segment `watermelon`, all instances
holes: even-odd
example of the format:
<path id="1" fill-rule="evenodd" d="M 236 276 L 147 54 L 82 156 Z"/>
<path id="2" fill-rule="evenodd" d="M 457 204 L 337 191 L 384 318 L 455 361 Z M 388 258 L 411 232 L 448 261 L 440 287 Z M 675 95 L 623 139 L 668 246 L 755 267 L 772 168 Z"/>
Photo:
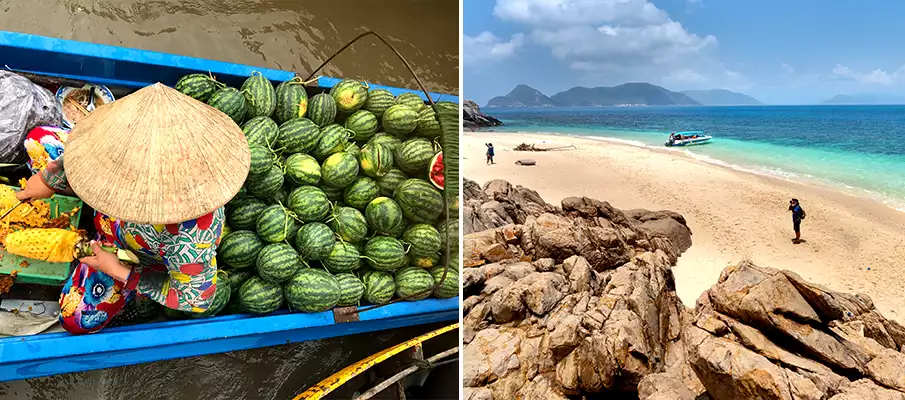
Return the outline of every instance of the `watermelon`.
<path id="1" fill-rule="evenodd" d="M 441 151 L 436 154 L 431 160 L 428 165 L 427 177 L 431 184 L 433 184 L 437 189 L 443 190 L 445 186 L 445 166 L 443 160 L 443 152 Z"/>
<path id="2" fill-rule="evenodd" d="M 257 71 L 253 71 L 251 76 L 247 78 L 241 87 L 241 91 L 244 95 L 246 99 L 247 118 L 251 118 L 261 116 L 269 117 L 274 111 L 276 104 L 275 90 L 270 81 Z"/>
<path id="3" fill-rule="evenodd" d="M 350 114 L 358 110 L 363 106 L 367 99 L 368 93 L 367 89 L 359 82 L 351 79 L 345 79 L 331 88 L 330 93 L 336 103 L 337 112 L 341 113 Z"/>
<path id="4" fill-rule="evenodd" d="M 404 141 L 396 150 L 394 154 L 394 162 L 397 167 L 411 176 L 422 177 L 427 170 L 432 158 L 434 158 L 436 152 L 431 142 L 423 138 L 414 138 Z"/>
<path id="5" fill-rule="evenodd" d="M 385 132 L 378 132 L 367 142 L 370 144 L 381 144 L 385 146 L 390 150 L 394 152 L 403 142 L 397 137 Z"/>
<path id="6" fill-rule="evenodd" d="M 174 88 L 180 92 L 202 102 L 207 102 L 215 92 L 225 85 L 218 82 L 210 76 L 205 74 L 196 73 L 184 76 L 178 80 Z"/>
<path id="7" fill-rule="evenodd" d="M 323 265 L 332 273 L 349 272 L 359 268 L 361 264 L 360 255 L 358 250 L 354 245 L 340 241 L 336 243 L 328 256 L 322 260 Z"/>
<path id="8" fill-rule="evenodd" d="M 330 213 L 331 209 L 330 201 L 326 194 L 320 189 L 316 187 L 307 185 L 298 187 L 291 192 L 287 203 L 290 210 L 302 221 L 306 223 L 325 220 Z"/>
<path id="9" fill-rule="evenodd" d="M 256 223 L 256 231 L 261 240 L 270 243 L 275 243 L 285 241 L 293 225 L 291 221 L 292 217 L 287 212 L 283 205 L 275 204 L 264 209 L 259 216 Z"/>
<path id="10" fill-rule="evenodd" d="M 249 119 L 242 127 L 244 133 L 250 146 L 255 144 L 264 146 L 270 149 L 276 142 L 279 135 L 279 129 L 277 123 L 268 117 L 264 116 L 260 116 Z"/>
<path id="11" fill-rule="evenodd" d="M 360 151 L 359 156 L 361 171 L 366 175 L 375 179 L 383 177 L 393 166 L 393 152 L 386 146 L 379 143 L 368 143 Z"/>
<path id="12" fill-rule="evenodd" d="M 402 241 L 409 245 L 408 253 L 410 257 L 410 265 L 426 268 L 434 266 L 434 259 L 441 249 L 441 237 L 439 231 L 434 226 L 426 224 L 421 223 L 410 225 L 404 232 L 402 236 Z"/>
<path id="13" fill-rule="evenodd" d="M 390 272 L 371 270 L 362 275 L 362 281 L 365 286 L 365 290 L 363 298 L 372 304 L 378 305 L 388 303 L 392 298 L 395 292 L 395 283 L 393 275 Z"/>
<path id="14" fill-rule="evenodd" d="M 241 124 L 245 117 L 246 111 L 245 97 L 237 89 L 229 87 L 225 87 L 215 91 L 208 100 L 207 104 L 219 110 L 234 120 L 237 124 Z"/>
<path id="15" fill-rule="evenodd" d="M 358 243 L 365 239 L 368 231 L 367 221 L 360 211 L 351 207 L 335 207 L 333 215 L 329 224 L 330 228 L 343 240 L 350 243 Z"/>
<path id="16" fill-rule="evenodd" d="M 258 144 L 253 144 L 249 146 L 251 161 L 248 176 L 253 177 L 258 177 L 266 175 L 274 165 L 273 155 L 270 149 Z"/>
<path id="17" fill-rule="evenodd" d="M 406 253 L 402 242 L 394 238 L 386 236 L 377 236 L 368 240 L 364 250 L 365 258 L 369 266 L 375 270 L 386 271 L 391 271 L 400 268 L 406 264 Z"/>
<path id="18" fill-rule="evenodd" d="M 344 188 L 338 188 L 326 185 L 323 185 L 321 188 L 322 190 L 332 202 L 337 202 L 342 201 L 344 194 Z"/>
<path id="19" fill-rule="evenodd" d="M 451 253 L 458 254 L 459 242 L 459 228 L 458 219 L 452 218 L 448 220 L 440 218 L 442 219 L 435 226 L 440 234 L 441 248 L 441 254 L 445 252 L 445 247 L 447 244 L 447 237 L 449 240 L 449 246 Z"/>
<path id="20" fill-rule="evenodd" d="M 322 128 L 320 134 L 320 138 L 317 144 L 310 154 L 320 161 L 324 160 L 329 156 L 336 153 L 343 152 L 352 132 L 337 124 L 331 124 Z"/>
<path id="21" fill-rule="evenodd" d="M 286 188 L 285 184 L 279 188 L 276 193 L 264 199 L 263 200 L 265 204 L 269 206 L 274 205 L 280 205 L 287 204 L 288 196 L 288 192 Z"/>
<path id="22" fill-rule="evenodd" d="M 339 273 L 334 275 L 335 278 L 339 286 L 339 291 L 340 295 L 336 305 L 341 306 L 354 306 L 359 304 L 364 292 L 364 285 L 362 281 L 352 273 Z"/>
<path id="23" fill-rule="evenodd" d="M 395 272 L 394 280 L 395 284 L 395 292 L 398 297 L 405 298 L 409 301 L 415 301 L 427 298 L 432 292 L 431 288 L 434 284 L 434 280 L 431 274 L 425 269 L 416 267 L 405 267 Z"/>
<path id="24" fill-rule="evenodd" d="M 298 231 L 295 238 L 296 249 L 297 247 L 300 257 L 306 260 L 319 260 L 327 258 L 332 251 L 336 242 L 334 232 L 326 224 L 319 222 L 312 222 L 303 225 Z"/>
<path id="25" fill-rule="evenodd" d="M 267 173 L 260 177 L 249 179 L 246 183 L 247 188 L 250 193 L 259 199 L 267 201 L 272 199 L 276 195 L 278 194 L 284 183 L 284 176 L 280 168 L 271 168 Z"/>
<path id="26" fill-rule="evenodd" d="M 418 136 L 433 139 L 438 137 L 442 134 L 439 123 L 436 117 L 436 114 L 432 107 L 423 107 L 419 112 L 416 129 L 415 129 L 414 134 Z"/>
<path id="27" fill-rule="evenodd" d="M 282 304 L 283 300 L 283 290 L 280 284 L 268 282 L 257 276 L 253 276 L 243 283 L 238 292 L 239 302 L 243 311 L 258 314 L 265 314 L 278 310 Z"/>
<path id="28" fill-rule="evenodd" d="M 334 276 L 324 270 L 309 268 L 302 268 L 283 285 L 286 300 L 290 310 L 295 310 L 312 313 L 325 311 L 335 307 L 340 299 L 341 291 L 339 284 Z"/>
<path id="29" fill-rule="evenodd" d="M 435 223 L 443 211 L 444 205 L 442 194 L 429 183 L 423 180 L 417 179 L 407 179 L 398 185 L 394 193 L 394 198 L 401 208 L 405 218 L 412 222 L 419 223 L 427 223 L 431 224 Z"/>
<path id="30" fill-rule="evenodd" d="M 386 110 L 390 107 L 395 104 L 394 96 L 388 91 L 384 89 L 375 89 L 369 91 L 367 99 L 364 104 L 363 109 L 372 113 L 378 118 L 382 117 Z"/>
<path id="31" fill-rule="evenodd" d="M 240 203 L 233 207 L 228 208 L 226 214 L 226 219 L 232 228 L 237 229 L 249 230 L 255 228 L 257 219 L 260 214 L 267 206 L 261 200 L 254 198 L 246 198 Z"/>
<path id="32" fill-rule="evenodd" d="M 228 224 L 224 223 L 222 226 L 219 238 L 221 238 L 226 235 L 233 231 L 233 229 Z"/>
<path id="33" fill-rule="evenodd" d="M 223 270 L 227 273 L 226 278 L 229 282 L 229 286 L 231 291 L 231 296 L 237 298 L 236 294 L 241 286 L 246 280 L 255 275 L 255 271 L 250 268 L 246 269 L 237 269 Z"/>
<path id="34" fill-rule="evenodd" d="M 259 276 L 264 280 L 271 283 L 281 283 L 291 278 L 301 266 L 298 254 L 291 245 L 284 243 L 272 243 L 263 248 L 256 259 L 256 270 Z"/>
<path id="35" fill-rule="evenodd" d="M 381 196 L 392 197 L 398 185 L 407 179 L 409 179 L 407 175 L 402 170 L 395 168 L 391 168 L 385 175 L 377 180 L 377 184 L 380 190 Z"/>
<path id="36" fill-rule="evenodd" d="M 222 238 L 217 250 L 217 254 L 223 262 L 237 269 L 241 269 L 251 267 L 255 262 L 257 255 L 265 244 L 254 232 L 246 230 L 238 230 L 226 235 Z"/>
<path id="37" fill-rule="evenodd" d="M 348 142 L 345 147 L 344 151 L 351 154 L 355 157 L 357 161 L 360 161 L 360 153 L 361 149 L 357 143 L 355 142 Z"/>
<path id="38" fill-rule="evenodd" d="M 340 152 L 331 155 L 322 163 L 321 170 L 322 180 L 324 184 L 337 188 L 344 188 L 350 185 L 356 180 L 359 170 L 359 163 L 355 156 L 346 152 Z"/>
<path id="39" fill-rule="evenodd" d="M 343 199 L 346 205 L 353 207 L 359 210 L 364 210 L 369 203 L 380 195 L 379 189 L 376 182 L 372 179 L 368 177 L 361 177 L 353 183 L 345 188 Z"/>
<path id="40" fill-rule="evenodd" d="M 354 132 L 353 140 L 364 142 L 368 140 L 378 129 L 378 118 L 372 113 L 365 110 L 359 110 L 350 115 L 345 121 L 344 126 L 348 129 Z"/>
<path id="41" fill-rule="evenodd" d="M 434 284 L 440 284 L 432 290 L 434 297 L 442 299 L 455 297 L 459 295 L 459 270 L 450 267 L 446 272 L 445 278 L 443 278 L 444 270 L 443 266 L 433 267 L 428 271 L 434 280 Z M 441 277 L 444 280 L 441 282 Z"/>
<path id="42" fill-rule="evenodd" d="M 317 185 L 321 179 L 321 167 L 319 162 L 312 156 L 305 154 L 292 154 L 287 159 L 285 163 L 285 176 L 289 178 L 288 180 L 299 185 Z"/>
<path id="43" fill-rule="evenodd" d="M 398 95 L 395 100 L 395 104 L 400 104 L 405 105 L 417 112 L 420 112 L 424 108 L 431 108 L 427 107 L 423 99 L 417 94 L 410 92 L 409 92 Z"/>
<path id="44" fill-rule="evenodd" d="M 320 127 L 324 127 L 333 123 L 336 116 L 337 109 L 335 100 L 329 94 L 321 93 L 311 97 L 308 104 L 308 110 L 307 114 L 309 119 Z"/>
<path id="45" fill-rule="evenodd" d="M 393 235 L 398 232 L 404 227 L 403 214 L 402 210 L 399 204 L 391 198 L 385 197 L 377 197 L 366 206 L 365 213 L 366 220 L 370 228 L 378 235 Z"/>
<path id="46" fill-rule="evenodd" d="M 277 147 L 281 148 L 283 152 L 288 154 L 299 153 L 307 153 L 311 151 L 316 147 L 320 137 L 321 132 L 319 127 L 313 122 L 306 118 L 295 118 L 287 121 L 278 127 L 278 132 Z"/>
<path id="47" fill-rule="evenodd" d="M 232 292 L 228 275 L 225 271 L 219 270 L 216 274 L 216 288 L 207 309 L 201 312 L 187 312 L 186 315 L 191 318 L 201 318 L 212 317 L 220 313 L 227 305 L 230 299 Z"/>
<path id="48" fill-rule="evenodd" d="M 301 118 L 305 116 L 308 106 L 308 96 L 303 82 L 298 78 L 293 78 L 292 80 L 286 81 L 279 84 L 276 88 L 275 93 L 276 103 L 273 117 L 277 122 L 281 124 L 295 118 Z"/>
<path id="49" fill-rule="evenodd" d="M 397 104 L 388 108 L 382 117 L 382 126 L 386 132 L 396 135 L 406 135 L 412 132 L 417 126 L 418 113 L 413 109 L 405 105 Z"/>

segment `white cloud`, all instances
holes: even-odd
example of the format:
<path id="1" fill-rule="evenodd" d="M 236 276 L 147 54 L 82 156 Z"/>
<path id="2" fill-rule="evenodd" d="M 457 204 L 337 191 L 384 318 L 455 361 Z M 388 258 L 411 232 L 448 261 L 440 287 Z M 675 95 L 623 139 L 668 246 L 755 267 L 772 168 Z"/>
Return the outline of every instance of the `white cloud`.
<path id="1" fill-rule="evenodd" d="M 890 73 L 882 69 L 875 69 L 867 73 L 862 73 L 854 71 L 848 67 L 837 63 L 832 70 L 832 77 L 836 79 L 851 80 L 864 84 L 869 84 L 886 86 L 890 86 L 901 82 L 903 77 L 905 77 L 905 65 L 892 73 Z"/>
<path id="2" fill-rule="evenodd" d="M 793 74 L 795 73 L 795 69 L 791 66 L 790 65 L 785 63 L 781 63 L 780 67 L 784 72 L 786 74 Z"/>
<path id="3" fill-rule="evenodd" d="M 663 82 L 672 85 L 680 86 L 684 88 L 689 87 L 696 87 L 701 84 L 707 83 L 709 81 L 704 76 L 690 69 L 680 69 L 663 78 Z"/>
<path id="4" fill-rule="evenodd" d="M 524 43 L 524 35 L 520 33 L 514 35 L 507 41 L 502 40 L 489 31 L 485 31 L 475 36 L 464 35 L 463 40 L 463 62 L 466 63 L 499 61 L 513 56 L 516 52 Z"/>

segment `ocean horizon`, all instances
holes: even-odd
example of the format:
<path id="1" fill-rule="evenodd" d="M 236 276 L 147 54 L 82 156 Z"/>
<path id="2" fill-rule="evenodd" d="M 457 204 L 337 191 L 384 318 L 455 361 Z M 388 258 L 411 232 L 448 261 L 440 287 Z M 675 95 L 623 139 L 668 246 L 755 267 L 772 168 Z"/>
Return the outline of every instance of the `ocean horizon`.
<path id="1" fill-rule="evenodd" d="M 790 106 L 757 105 L 753 106 L 635 107 L 539 108 L 492 108 L 484 111 L 504 122 L 505 126 L 490 128 L 496 131 L 549 134 L 617 141 L 625 144 L 680 152 L 699 160 L 747 172 L 803 183 L 818 184 L 831 187 L 853 195 L 869 197 L 905 213 L 905 105 L 812 105 Z M 713 137 L 712 143 L 684 148 L 670 148 L 663 146 L 670 132 L 701 131 Z"/>

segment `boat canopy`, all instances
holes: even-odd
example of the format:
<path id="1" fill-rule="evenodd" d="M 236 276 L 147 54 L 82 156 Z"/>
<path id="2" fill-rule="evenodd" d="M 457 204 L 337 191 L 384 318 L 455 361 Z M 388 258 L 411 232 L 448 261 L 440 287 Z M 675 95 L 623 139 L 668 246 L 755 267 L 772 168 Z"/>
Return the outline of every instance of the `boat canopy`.
<path id="1" fill-rule="evenodd" d="M 685 131 L 681 132 L 674 132 L 674 134 L 685 136 L 699 135 L 704 135 L 704 132 L 702 131 Z"/>

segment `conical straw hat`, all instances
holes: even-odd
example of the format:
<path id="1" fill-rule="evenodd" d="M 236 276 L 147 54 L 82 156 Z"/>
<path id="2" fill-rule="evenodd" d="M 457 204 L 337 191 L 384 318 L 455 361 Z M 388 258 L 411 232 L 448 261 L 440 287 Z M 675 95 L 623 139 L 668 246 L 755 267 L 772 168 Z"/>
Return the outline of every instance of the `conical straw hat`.
<path id="1" fill-rule="evenodd" d="M 114 102 L 98 108 L 78 123 L 71 132 L 65 151 L 65 173 L 74 192 L 86 203 L 98 211 L 117 219 L 138 223 L 161 224 L 179 223 L 205 215 L 224 205 L 240 190 L 249 170 L 250 162 L 249 148 L 242 130 L 224 113 L 164 85 L 158 83 L 139 90 Z"/>

